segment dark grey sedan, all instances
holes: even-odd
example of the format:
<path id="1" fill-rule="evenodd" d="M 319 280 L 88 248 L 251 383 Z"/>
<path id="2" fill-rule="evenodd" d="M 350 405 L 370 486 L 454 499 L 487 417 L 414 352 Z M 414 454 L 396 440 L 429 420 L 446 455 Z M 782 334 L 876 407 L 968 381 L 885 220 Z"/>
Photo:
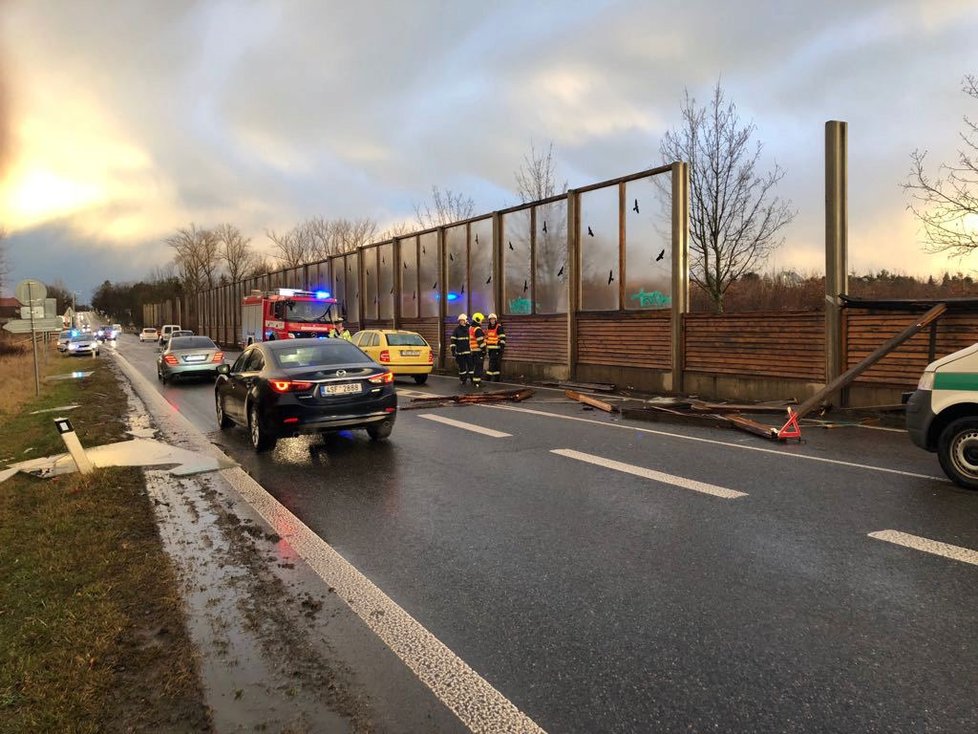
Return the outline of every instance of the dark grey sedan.
<path id="1" fill-rule="evenodd" d="M 173 336 L 158 357 L 157 366 L 158 379 L 164 383 L 177 377 L 186 378 L 194 377 L 212 379 L 216 377 L 218 368 L 224 361 L 224 352 L 210 338 L 203 336 Z"/>
<path id="2" fill-rule="evenodd" d="M 349 429 L 365 429 L 372 440 L 383 440 L 390 436 L 396 418 L 397 402 L 392 373 L 377 363 L 350 342 L 342 339 L 291 339 L 253 344 L 247 348 L 232 366 L 221 366 L 215 389 L 217 423 L 223 430 L 237 424 L 248 429 L 254 449 L 260 452 L 272 449 L 279 438 Z"/>

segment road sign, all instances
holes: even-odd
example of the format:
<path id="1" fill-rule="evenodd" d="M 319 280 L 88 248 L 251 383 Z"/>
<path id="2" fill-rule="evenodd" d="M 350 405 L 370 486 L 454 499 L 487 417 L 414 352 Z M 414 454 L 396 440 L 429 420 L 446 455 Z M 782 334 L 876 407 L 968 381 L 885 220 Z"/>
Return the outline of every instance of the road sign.
<path id="1" fill-rule="evenodd" d="M 47 289 L 44 283 L 35 279 L 25 279 L 17 284 L 15 291 L 15 296 L 21 303 L 30 305 L 31 300 L 45 299 L 47 294 Z"/>
<path id="2" fill-rule="evenodd" d="M 28 320 L 32 317 L 36 319 L 41 319 L 45 317 L 44 308 L 43 306 L 22 306 L 20 309 L 20 315 L 21 319 Z"/>
<path id="3" fill-rule="evenodd" d="M 38 332 L 55 332 L 63 330 L 63 323 L 61 317 L 53 317 L 49 318 L 34 318 L 34 330 Z M 16 319 L 8 321 L 2 328 L 14 334 L 25 334 L 31 332 L 31 320 L 27 319 Z"/>

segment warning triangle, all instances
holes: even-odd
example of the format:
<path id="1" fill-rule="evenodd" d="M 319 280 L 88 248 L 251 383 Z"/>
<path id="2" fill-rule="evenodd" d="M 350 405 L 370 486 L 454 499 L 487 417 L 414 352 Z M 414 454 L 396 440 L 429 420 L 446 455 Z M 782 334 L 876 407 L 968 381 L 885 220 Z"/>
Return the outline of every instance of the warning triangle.
<path id="1" fill-rule="evenodd" d="M 778 432 L 776 437 L 780 440 L 785 440 L 791 438 L 801 440 L 801 433 L 797 415 L 790 407 L 787 408 L 788 420 Z"/>

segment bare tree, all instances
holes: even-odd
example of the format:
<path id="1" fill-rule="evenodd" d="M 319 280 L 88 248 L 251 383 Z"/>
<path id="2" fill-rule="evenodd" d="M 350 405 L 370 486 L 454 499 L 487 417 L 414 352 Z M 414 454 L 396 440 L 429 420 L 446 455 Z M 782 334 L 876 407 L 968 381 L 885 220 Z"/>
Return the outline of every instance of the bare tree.
<path id="1" fill-rule="evenodd" d="M 933 179 L 925 170 L 926 150 L 917 149 L 911 155 L 911 170 L 903 187 L 910 197 L 909 210 L 922 222 L 926 239 L 924 250 L 932 253 L 947 252 L 956 256 L 966 255 L 978 248 L 978 124 L 966 115 L 963 119 L 967 130 L 961 134 L 962 148 L 958 150 L 957 161 L 952 164 L 942 163 Z M 978 77 L 968 74 L 963 81 L 962 91 L 974 100 L 978 101 Z"/>
<path id="2" fill-rule="evenodd" d="M 407 235 L 417 230 L 417 225 L 409 221 L 400 221 L 390 225 L 377 236 L 376 240 L 381 242 Z"/>
<path id="3" fill-rule="evenodd" d="M 7 245 L 6 241 L 7 233 L 5 228 L 0 227 L 0 293 L 2 293 L 10 272 L 10 266 L 7 257 Z"/>
<path id="4" fill-rule="evenodd" d="M 246 272 L 244 277 L 249 278 L 257 277 L 271 273 L 277 269 L 275 264 L 265 255 L 256 255 L 251 265 L 251 268 Z"/>
<path id="5" fill-rule="evenodd" d="M 558 191 L 556 180 L 556 165 L 552 140 L 548 146 L 546 152 L 538 151 L 531 139 L 529 153 L 525 155 L 519 169 L 515 173 L 518 194 L 522 203 L 544 199 L 567 192 L 567 181 L 565 180 Z"/>
<path id="6" fill-rule="evenodd" d="M 418 224 L 423 229 L 427 229 L 445 225 L 471 217 L 475 207 L 473 200 L 461 193 L 447 189 L 443 191 L 436 186 L 432 186 L 432 199 L 430 204 L 415 205 L 415 211 Z"/>
<path id="7" fill-rule="evenodd" d="M 218 240 L 214 232 L 191 223 L 189 227 L 180 229 L 164 241 L 176 251 L 174 261 L 187 293 L 194 293 L 215 286 L 221 261 Z"/>
<path id="8" fill-rule="evenodd" d="M 361 246 L 372 243 L 377 237 L 377 223 L 371 219 L 365 218 L 350 220 L 343 218 L 331 220 L 319 216 L 303 222 L 298 228 L 302 233 L 300 238 L 309 243 L 314 260 L 321 260 L 336 255 L 354 251 Z"/>
<path id="9" fill-rule="evenodd" d="M 537 228 L 535 240 L 536 267 L 534 301 L 545 310 L 559 310 L 566 305 L 566 299 L 567 226 L 566 205 L 557 202 L 537 206 Z M 550 198 L 567 192 L 567 180 L 558 186 L 556 172 L 556 158 L 552 140 L 544 151 L 537 150 L 531 139 L 529 152 L 525 154 L 520 166 L 515 173 L 517 192 L 523 204 Z M 507 269 L 507 278 L 523 279 L 525 274 L 512 272 Z M 520 240 L 514 244 L 509 240 L 508 244 L 516 247 L 529 246 L 529 242 Z"/>
<path id="10" fill-rule="evenodd" d="M 340 248 L 332 254 L 352 252 L 363 246 L 377 241 L 377 224 L 374 220 L 367 218 L 361 218 L 354 220 L 340 219 L 333 221 L 334 230 Z"/>
<path id="11" fill-rule="evenodd" d="M 254 255 L 250 249 L 250 238 L 245 238 L 237 227 L 229 223 L 221 223 L 213 230 L 219 244 L 220 256 L 226 266 L 229 282 L 236 282 L 242 279 L 251 268 Z"/>
<path id="12" fill-rule="evenodd" d="M 266 235 L 272 242 L 276 252 L 274 256 L 282 262 L 284 268 L 293 268 L 314 260 L 314 253 L 311 252 L 312 248 L 307 232 L 300 225 L 282 233 L 278 233 L 272 230 L 267 230 Z"/>
<path id="13" fill-rule="evenodd" d="M 679 127 L 667 132 L 660 146 L 660 153 L 664 162 L 687 161 L 690 173 L 690 248 L 691 280 L 708 293 L 716 311 L 723 312 L 723 295 L 734 281 L 746 273 L 755 271 L 784 240 L 782 231 L 795 217 L 789 203 L 775 195 L 775 187 L 785 173 L 776 163 L 772 171 L 758 171 L 763 144 L 751 140 L 757 128 L 753 123 L 742 125 L 734 102 L 726 100 L 718 80 L 709 102 L 700 107 L 686 90 L 681 109 L 683 121 Z"/>

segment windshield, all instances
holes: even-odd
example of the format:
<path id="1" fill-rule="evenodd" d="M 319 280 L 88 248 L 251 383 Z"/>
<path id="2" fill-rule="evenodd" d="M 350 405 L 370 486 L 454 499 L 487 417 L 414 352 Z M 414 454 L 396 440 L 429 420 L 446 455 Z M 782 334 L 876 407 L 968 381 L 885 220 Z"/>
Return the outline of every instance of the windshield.
<path id="1" fill-rule="evenodd" d="M 216 345 L 209 337 L 191 336 L 178 337 L 171 338 L 170 351 L 190 349 L 217 349 Z"/>
<path id="2" fill-rule="evenodd" d="M 272 352 L 279 367 L 285 368 L 298 367 L 311 367 L 340 364 L 371 363 L 371 359 L 359 349 L 349 342 L 342 340 L 326 339 L 328 340 L 298 340 L 314 342 L 310 344 L 297 345 L 293 347 L 276 349 Z"/>
<path id="3" fill-rule="evenodd" d="M 292 322 L 309 323 L 325 323 L 333 321 L 340 315 L 336 309 L 337 304 L 327 303 L 320 301 L 287 301 L 288 309 L 287 320 Z"/>
<path id="4" fill-rule="evenodd" d="M 388 333 L 387 338 L 388 346 L 428 346 L 426 342 L 420 335 L 413 333 Z"/>

